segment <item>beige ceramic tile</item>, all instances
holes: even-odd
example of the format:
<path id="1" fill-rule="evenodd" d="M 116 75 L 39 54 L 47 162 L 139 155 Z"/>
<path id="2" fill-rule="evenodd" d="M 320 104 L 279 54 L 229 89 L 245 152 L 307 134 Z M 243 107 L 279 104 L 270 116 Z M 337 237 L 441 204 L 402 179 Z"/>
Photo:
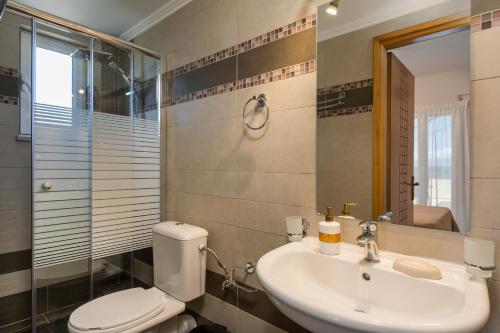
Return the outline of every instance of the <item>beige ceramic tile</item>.
<path id="1" fill-rule="evenodd" d="M 208 247 L 215 251 L 219 256 L 221 260 L 229 269 L 235 266 L 236 262 L 236 248 L 237 228 L 233 226 L 225 224 L 207 220 L 203 218 L 195 218 L 185 221 L 187 222 L 204 228 L 209 232 L 208 241 Z M 220 274 L 224 274 L 224 272 L 217 264 L 214 258 L 210 254 L 207 258 L 207 269 Z"/>
<path id="2" fill-rule="evenodd" d="M 175 211 L 177 216 L 181 219 L 204 219 L 229 224 L 235 224 L 235 221 L 237 213 L 237 199 L 227 198 L 221 197 L 192 194 L 181 192 L 175 192 Z"/>
<path id="3" fill-rule="evenodd" d="M 210 6 L 192 14 L 184 20 L 179 20 L 175 29 L 175 34 L 168 37 L 175 39 L 174 46 L 171 51 L 175 56 L 176 67 L 186 64 L 229 47 L 237 44 L 237 3 L 233 0 L 221 0 L 214 3 Z"/>
<path id="4" fill-rule="evenodd" d="M 244 89 L 238 91 L 238 108 L 242 108 L 245 103 L 253 96 L 265 93 L 268 99 L 267 101 L 271 112 L 271 118 L 275 112 L 280 111 L 306 107 L 316 105 L 316 72 L 307 74 L 284 80 L 273 82 Z"/>
<path id="5" fill-rule="evenodd" d="M 463 263 L 463 237 L 461 234 L 447 231 L 434 230 L 391 224 L 379 224 L 379 245 L 382 250 L 392 251 L 407 255 L 427 257 L 456 262 Z"/>
<path id="6" fill-rule="evenodd" d="M 255 265 L 261 257 L 268 252 L 287 243 L 287 237 L 283 236 L 279 236 L 271 234 L 248 229 L 239 227 L 237 230 L 237 242 L 236 246 L 237 250 L 237 263 L 240 267 L 244 267 L 247 262 L 251 262 Z M 257 288 L 261 288 L 255 273 L 251 275 L 238 275 L 238 279 L 243 282 Z"/>
<path id="7" fill-rule="evenodd" d="M 286 333 L 283 330 L 262 320 L 262 319 L 256 317 L 242 310 L 238 310 L 238 333 Z"/>
<path id="8" fill-rule="evenodd" d="M 179 104 L 174 107 L 173 110 L 175 114 L 175 126 L 177 126 L 224 119 L 230 118 L 241 117 L 241 110 L 242 106 L 238 106 L 237 101 L 237 92 L 235 91 L 218 95 Z"/>
<path id="9" fill-rule="evenodd" d="M 301 216 L 310 220 L 314 219 L 316 213 L 314 208 L 306 208 L 294 206 L 257 202 L 257 201 L 238 200 L 238 215 L 236 221 L 237 225 L 245 228 L 285 236 L 287 235 L 286 226 L 286 217 L 291 216 Z"/>
<path id="10" fill-rule="evenodd" d="M 247 130 L 242 131 L 240 135 L 241 137 L 238 141 L 238 171 L 247 171 L 276 172 L 303 173 L 314 173 L 316 169 L 316 150 L 310 147 L 315 147 L 316 134 L 316 111 L 315 107 L 304 108 L 296 109 L 285 112 L 273 112 L 267 126 L 259 132 Z"/>
<path id="11" fill-rule="evenodd" d="M 236 157 L 235 150 L 238 122 L 236 118 L 228 119 L 175 127 L 175 169 L 202 170 L 224 170 L 228 171 L 235 170 L 236 164 Z"/>
<path id="12" fill-rule="evenodd" d="M 471 222 L 473 227 L 497 229 L 500 229 L 500 208 L 499 204 L 500 200 L 500 179 L 483 179 L 475 178 L 471 180 Z"/>
<path id="13" fill-rule="evenodd" d="M 496 28 L 484 30 L 471 34 L 471 76 L 472 80 L 477 80 L 500 76 L 500 63 L 498 60 L 498 55 L 500 52 L 500 29 Z"/>
<path id="14" fill-rule="evenodd" d="M 238 0 L 238 42 L 242 42 L 259 35 L 263 34 L 312 14 L 316 13 L 316 8 L 322 1 L 314 0 L 274 0 L 271 2 L 264 0 L 256 0 L 250 1 Z"/>
<path id="15" fill-rule="evenodd" d="M 500 105 L 500 78 L 473 81 L 472 88 L 471 135 L 471 173 L 472 177 L 496 178 L 500 178 L 500 154 L 495 153 L 500 145 L 500 135 L 498 135 L 500 123 L 500 112 L 498 112 L 498 105 Z"/>
<path id="16" fill-rule="evenodd" d="M 31 270 L 24 270 L 20 271 L 4 274 L 0 274 L 0 297 L 3 297 L 31 290 Z"/>
<path id="17" fill-rule="evenodd" d="M 175 170 L 176 178 L 176 185 L 175 189 L 178 191 L 190 193 L 233 198 L 237 198 L 237 173 L 230 171 L 201 171 L 179 170 Z"/>
<path id="18" fill-rule="evenodd" d="M 231 332 L 237 332 L 238 326 L 238 308 L 209 294 L 205 293 L 203 296 L 187 303 L 187 308 L 199 314 L 212 322 L 220 324 L 226 327 Z"/>
<path id="19" fill-rule="evenodd" d="M 314 174 L 299 174 L 277 173 L 260 173 L 240 172 L 238 175 L 238 198 L 247 200 L 271 203 L 292 205 L 304 207 L 315 207 L 316 197 L 316 186 Z"/>
<path id="20" fill-rule="evenodd" d="M 175 169 L 175 152 L 176 146 L 175 141 L 176 132 L 175 127 L 172 127 L 167 129 L 166 140 L 166 144 L 161 146 L 162 151 L 165 149 L 164 146 L 166 146 L 166 155 L 165 160 L 166 158 L 165 164 L 166 162 L 167 169 Z M 162 166 L 163 168 L 163 163 Z"/>

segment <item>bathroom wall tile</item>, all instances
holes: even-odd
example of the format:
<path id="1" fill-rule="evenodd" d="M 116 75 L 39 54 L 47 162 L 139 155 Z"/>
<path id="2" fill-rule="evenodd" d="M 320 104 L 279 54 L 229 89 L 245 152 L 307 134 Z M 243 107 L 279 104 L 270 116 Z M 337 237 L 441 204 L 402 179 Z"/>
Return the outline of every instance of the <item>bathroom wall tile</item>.
<path id="1" fill-rule="evenodd" d="M 471 181 L 471 222 L 473 227 L 483 228 L 500 229 L 500 208 L 498 204 L 500 201 L 500 179 L 485 179 L 473 178 Z"/>
<path id="2" fill-rule="evenodd" d="M 287 332 L 258 318 L 244 311 L 238 310 L 238 333 L 253 333 L 257 332 L 262 333 L 284 333 Z"/>
<path id="3" fill-rule="evenodd" d="M 500 105 L 500 78 L 496 78 L 486 80 L 474 81 L 472 85 L 472 93 L 471 132 L 471 177 L 500 178 L 500 154 L 491 154 L 496 151 L 500 145 L 500 137 L 498 134 L 498 125 L 500 122 L 500 114 L 498 111 L 498 105 Z"/>
<path id="4" fill-rule="evenodd" d="M 295 109 L 284 112 L 274 112 L 265 128 L 259 131 L 242 130 L 238 142 L 238 171 L 246 171 L 277 172 L 302 173 L 314 173 L 316 169 L 316 151 L 310 148 L 315 145 L 316 119 L 316 114 L 315 107 L 309 107 L 307 108 Z"/>
<path id="5" fill-rule="evenodd" d="M 285 236 L 287 235 L 286 226 L 286 217 L 291 216 L 301 216 L 309 219 L 313 219 L 316 213 L 315 208 L 307 208 L 295 206 L 257 202 L 258 201 L 238 200 L 238 213 L 236 223 L 239 226 L 248 229 Z"/>
<path id="6" fill-rule="evenodd" d="M 242 268 L 247 262 L 251 262 L 255 265 L 261 256 L 274 249 L 287 243 L 287 237 L 283 236 L 279 236 L 263 232 L 248 229 L 239 227 L 237 230 L 237 241 L 236 245 L 237 253 L 236 263 Z M 250 275 L 238 275 L 240 281 L 251 286 L 262 289 L 255 274 Z"/>
<path id="7" fill-rule="evenodd" d="M 372 158 L 372 136 L 371 132 L 360 132 L 356 133 L 339 133 L 334 136 L 322 138 L 321 149 L 322 156 L 318 162 L 318 169 L 324 171 L 333 171 L 337 172 L 346 171 L 351 171 L 364 172 L 371 170 Z"/>
<path id="8" fill-rule="evenodd" d="M 19 210 L 12 210 L 0 211 L 0 254 L 5 253 L 19 251 L 29 249 L 31 246 L 31 214 L 29 209 L 23 209 Z"/>
<path id="9" fill-rule="evenodd" d="M 4 274 L 0 274 L 0 298 L 3 297 L 31 290 L 31 272 L 30 268 L 25 270 L 22 270 Z"/>
<path id="10" fill-rule="evenodd" d="M 232 171 L 202 171 L 180 170 L 175 170 L 176 183 L 175 190 L 178 191 L 196 194 L 233 198 L 237 197 L 237 173 Z"/>
<path id="11" fill-rule="evenodd" d="M 201 297 L 187 303 L 187 308 L 199 314 L 213 322 L 224 326 L 231 332 L 237 332 L 238 328 L 238 311 L 237 307 L 227 303 L 209 294 L 206 294 Z"/>
<path id="12" fill-rule="evenodd" d="M 234 151 L 234 146 L 236 143 L 236 137 L 238 122 L 236 119 L 225 119 L 223 120 L 213 121 L 190 125 L 175 127 L 175 169 L 203 170 L 224 170 L 228 171 L 235 170 L 236 162 L 236 155 Z"/>
<path id="13" fill-rule="evenodd" d="M 471 34 L 471 79 L 474 80 L 496 77 L 500 76 L 500 64 L 497 56 L 500 51 L 500 29 L 493 28 L 495 29 L 487 29 Z"/>
<path id="14" fill-rule="evenodd" d="M 145 263 L 142 261 L 134 258 L 134 262 L 133 266 L 134 272 L 133 274 L 134 278 L 135 278 L 149 286 L 153 286 L 154 285 L 154 281 L 153 266 Z"/>
<path id="15" fill-rule="evenodd" d="M 0 95 L 6 96 L 17 97 L 19 96 L 19 87 L 18 78 L 16 77 L 9 76 L 0 74 Z"/>
<path id="16" fill-rule="evenodd" d="M 492 280 L 488 280 L 488 285 L 490 300 L 490 319 L 484 328 L 479 333 L 494 333 L 498 332 L 498 328 L 500 327 L 500 282 Z"/>
<path id="17" fill-rule="evenodd" d="M 180 219 L 188 219 L 201 218 L 228 224 L 234 224 L 235 222 L 237 211 L 237 199 L 185 193 L 181 192 L 175 192 L 175 209 L 176 217 Z"/>
<path id="18" fill-rule="evenodd" d="M 175 152 L 176 144 L 176 128 L 174 127 L 169 127 L 168 129 L 167 127 L 166 140 L 166 165 L 167 169 L 175 169 L 175 160 L 176 150 Z M 163 147 L 162 150 L 164 149 Z"/>
<path id="19" fill-rule="evenodd" d="M 322 2 L 318 0 L 295 0 L 291 1 L 287 0 L 273 0 L 272 6 L 267 0 L 254 0 L 250 2 L 242 0 L 238 0 L 238 41 L 241 42 L 262 34 L 305 17 L 316 13 L 317 6 Z"/>
<path id="20" fill-rule="evenodd" d="M 0 189 L 0 211 L 9 210 L 20 210 L 30 208 L 31 200 L 31 189 L 17 189 L 16 191 Z"/>
<path id="21" fill-rule="evenodd" d="M 316 73 L 310 73 L 304 75 L 284 80 L 268 83 L 264 85 L 256 86 L 238 90 L 238 100 L 237 104 L 239 109 L 253 96 L 265 93 L 267 97 L 268 104 L 271 110 L 271 118 L 274 112 L 316 105 Z M 237 115 L 240 115 L 240 109 Z"/>
<path id="22" fill-rule="evenodd" d="M 18 128 L 19 124 L 19 106 L 6 104 L 0 104 L 0 125 L 13 126 L 13 127 Z"/>
<path id="23" fill-rule="evenodd" d="M 175 67 L 178 67 L 233 45 L 237 44 L 237 3 L 232 0 L 221 0 L 188 16 L 186 15 L 185 19 L 178 19 L 173 36 L 173 46 L 169 53 L 175 53 Z"/>
<path id="24" fill-rule="evenodd" d="M 242 199 L 262 202 L 293 205 L 305 207 L 315 207 L 315 174 L 299 174 L 277 173 L 262 173 L 240 172 L 238 175 L 238 184 L 239 198 Z"/>
<path id="25" fill-rule="evenodd" d="M 471 229 L 470 236 L 476 238 L 484 239 L 489 240 L 495 242 L 495 265 L 500 268 L 500 230 L 491 229 L 474 227 L 474 225 Z M 500 272 L 494 271 L 493 275 L 493 279 L 500 282 Z"/>
<path id="26" fill-rule="evenodd" d="M 299 33 L 294 34 L 290 36 L 240 54 L 238 56 L 238 79 L 242 79 L 281 68 L 316 59 L 316 28 L 311 28 Z"/>
<path id="27" fill-rule="evenodd" d="M 471 15 L 475 15 L 491 11 L 492 10 L 500 8 L 500 1 L 498 0 L 474 0 L 472 1 L 471 2 Z"/>
<path id="28" fill-rule="evenodd" d="M 235 81 L 236 80 L 237 64 L 237 56 L 231 57 L 200 68 L 174 78 L 173 85 L 174 83 L 175 96 L 170 95 L 167 97 L 171 98 L 182 95 L 216 86 Z M 260 70 L 257 74 L 265 72 Z"/>
<path id="29" fill-rule="evenodd" d="M 200 100 L 196 100 L 176 105 L 170 108 L 174 111 L 175 117 L 175 125 L 179 126 L 184 125 L 231 118 L 240 117 L 241 115 L 241 105 L 237 104 L 237 98 L 238 92 L 234 91 L 223 94 L 207 97 Z"/>
<path id="30" fill-rule="evenodd" d="M 0 168 L 0 172 L 2 176 L 0 179 L 0 189 L 9 189 L 13 190 L 23 188 L 31 188 L 31 168 Z"/>
<path id="31" fill-rule="evenodd" d="M 463 235 L 456 233 L 438 230 L 431 230 L 420 228 L 391 224 L 379 224 L 379 244 L 381 249 L 389 251 L 396 252 L 407 255 L 418 256 L 433 258 L 461 263 L 463 262 Z"/>

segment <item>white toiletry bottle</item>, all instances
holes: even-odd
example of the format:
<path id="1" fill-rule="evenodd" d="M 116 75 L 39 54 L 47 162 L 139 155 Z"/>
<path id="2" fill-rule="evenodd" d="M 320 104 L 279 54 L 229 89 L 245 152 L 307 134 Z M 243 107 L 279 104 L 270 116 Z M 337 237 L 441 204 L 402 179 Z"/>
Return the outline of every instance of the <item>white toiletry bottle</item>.
<path id="1" fill-rule="evenodd" d="M 324 221 L 319 222 L 319 251 L 324 254 L 332 255 L 336 255 L 340 253 L 340 240 L 341 242 L 340 224 L 334 221 L 334 215 L 333 217 L 332 207 L 327 207 L 327 214 Z"/>

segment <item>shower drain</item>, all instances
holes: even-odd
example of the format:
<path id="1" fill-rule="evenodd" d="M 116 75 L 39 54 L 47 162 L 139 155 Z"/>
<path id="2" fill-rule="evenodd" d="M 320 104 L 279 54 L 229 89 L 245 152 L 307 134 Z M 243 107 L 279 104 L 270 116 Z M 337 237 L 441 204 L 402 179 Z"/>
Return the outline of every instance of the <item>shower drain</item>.
<path id="1" fill-rule="evenodd" d="M 362 276 L 364 280 L 369 281 L 370 281 L 371 277 L 370 274 L 366 273 L 363 273 Z"/>

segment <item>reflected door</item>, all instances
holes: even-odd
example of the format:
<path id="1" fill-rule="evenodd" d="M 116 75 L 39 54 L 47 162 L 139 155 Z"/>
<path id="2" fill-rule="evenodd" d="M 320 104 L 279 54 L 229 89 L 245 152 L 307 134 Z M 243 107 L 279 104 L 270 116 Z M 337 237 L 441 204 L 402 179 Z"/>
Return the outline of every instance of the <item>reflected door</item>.
<path id="1" fill-rule="evenodd" d="M 415 80 L 414 76 L 408 69 L 394 54 L 390 53 L 388 61 L 389 75 L 389 95 L 390 146 L 390 194 L 390 209 L 394 214 L 394 220 L 399 224 L 413 225 L 413 202 L 414 190 L 417 185 L 413 176 L 413 152 L 414 118 Z"/>

